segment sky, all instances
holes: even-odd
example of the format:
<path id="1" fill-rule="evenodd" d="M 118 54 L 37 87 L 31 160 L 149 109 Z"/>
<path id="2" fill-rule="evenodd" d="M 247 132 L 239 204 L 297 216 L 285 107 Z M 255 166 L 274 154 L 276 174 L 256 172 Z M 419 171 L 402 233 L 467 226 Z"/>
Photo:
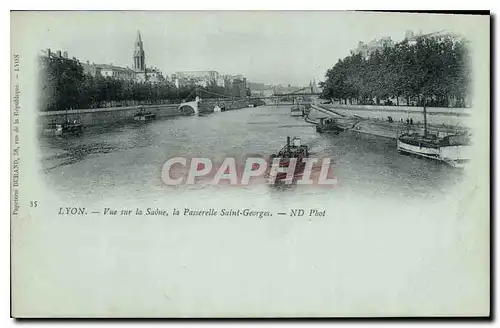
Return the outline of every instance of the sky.
<path id="1" fill-rule="evenodd" d="M 146 55 L 146 66 L 159 68 L 166 74 L 187 70 L 215 70 L 222 74 L 243 74 L 249 81 L 273 84 L 307 85 L 310 80 L 322 81 L 327 70 L 356 47 L 359 41 L 368 42 L 373 39 L 389 36 L 396 42 L 403 40 L 406 29 L 426 33 L 443 30 L 466 35 L 474 32 L 474 25 L 466 21 L 466 15 L 409 14 L 325 11 L 169 11 L 102 11 L 86 12 L 16 12 L 20 29 L 32 36 L 31 40 L 39 49 L 66 50 L 70 57 L 74 56 L 82 61 L 131 67 L 135 38 L 140 29 Z"/>

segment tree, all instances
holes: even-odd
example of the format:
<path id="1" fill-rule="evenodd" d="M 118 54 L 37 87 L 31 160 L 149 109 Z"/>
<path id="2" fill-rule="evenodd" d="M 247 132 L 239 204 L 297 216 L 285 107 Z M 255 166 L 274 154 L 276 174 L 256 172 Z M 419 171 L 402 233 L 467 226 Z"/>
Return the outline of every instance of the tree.
<path id="1" fill-rule="evenodd" d="M 395 98 L 398 106 L 400 97 L 406 98 L 409 105 L 411 99 L 417 99 L 419 105 L 424 103 L 439 106 L 448 106 L 450 97 L 455 99 L 459 106 L 464 106 L 470 80 L 469 55 L 465 40 L 455 40 L 450 37 L 427 37 L 418 39 L 415 44 L 410 44 L 406 40 L 391 47 L 385 46 L 372 52 L 369 56 L 365 57 L 358 53 L 353 53 L 337 62 L 332 68 L 328 69 L 325 75 L 326 79 L 320 84 L 323 89 L 321 97 L 329 99 L 337 99 L 342 102 L 354 98 L 358 99 L 358 103 L 371 104 Z"/>
<path id="2" fill-rule="evenodd" d="M 42 95 L 41 98 L 43 102 L 42 110 L 61 110 L 73 108 L 78 108 L 78 102 L 80 98 L 80 87 L 83 85 L 84 79 L 83 69 L 79 62 L 59 57 L 40 57 L 41 71 L 40 78 Z"/>

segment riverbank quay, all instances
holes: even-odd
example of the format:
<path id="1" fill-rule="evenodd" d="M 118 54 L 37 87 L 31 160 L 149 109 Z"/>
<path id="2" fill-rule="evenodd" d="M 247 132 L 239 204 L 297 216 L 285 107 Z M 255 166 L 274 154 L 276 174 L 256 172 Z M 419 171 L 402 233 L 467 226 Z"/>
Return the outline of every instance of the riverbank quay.
<path id="1" fill-rule="evenodd" d="M 370 119 L 387 120 L 390 116 L 394 121 L 405 122 L 412 119 L 414 123 L 423 123 L 423 107 L 403 106 L 358 105 L 343 105 L 321 104 L 321 108 L 333 111 L 339 115 L 356 116 Z M 470 126 L 471 113 L 475 110 L 472 108 L 455 108 L 433 107 L 426 107 L 427 117 L 427 123 L 434 125 L 458 126 L 465 127 Z"/>
<path id="2" fill-rule="evenodd" d="M 133 121 L 135 115 L 142 109 L 147 112 L 156 115 L 156 118 L 163 118 L 187 115 L 179 109 L 179 104 L 161 104 L 159 105 L 143 105 L 120 107 L 95 108 L 57 111 L 53 111 L 39 112 L 37 120 L 37 126 L 41 129 L 52 124 L 62 124 L 75 121 L 81 123 L 83 127 L 106 124 L 112 124 L 130 121 Z M 227 100 L 221 101 L 207 100 L 200 105 L 208 112 L 214 112 L 214 106 L 222 106 L 227 110 L 235 110 L 249 107 L 248 100 Z"/>
<path id="3" fill-rule="evenodd" d="M 373 105 L 353 105 L 325 104 L 321 104 L 320 107 L 335 109 L 339 110 L 360 111 L 366 111 L 393 112 L 415 112 L 420 113 L 423 111 L 423 107 L 419 106 L 395 106 Z M 469 116 L 471 111 L 474 109 L 470 108 L 441 107 L 440 107 L 427 107 L 427 115 L 439 114 L 457 116 L 455 115 L 464 116 Z"/>
<path id="4" fill-rule="evenodd" d="M 418 132 L 422 133 L 424 129 L 423 119 L 423 115 L 414 110 L 412 111 L 416 118 L 410 117 L 414 123 L 412 124 L 407 123 L 405 119 L 396 120 L 393 114 L 391 123 L 386 116 L 387 112 L 379 109 L 369 110 L 364 110 L 364 116 L 358 115 L 360 111 L 353 111 L 349 109 L 341 108 L 325 105 L 313 105 L 312 108 L 324 115 L 328 115 L 341 121 L 345 120 L 349 120 L 349 124 L 342 126 L 345 130 L 360 134 L 366 134 L 393 139 L 397 139 L 400 134 L 410 131 Z M 445 119 L 449 116 L 446 111 L 434 111 L 435 115 L 434 123 L 428 123 L 427 128 L 428 132 L 435 134 L 440 137 L 455 133 L 458 131 L 462 132 L 468 130 L 465 126 L 454 124 L 445 124 L 450 121 Z M 310 123 L 315 123 L 314 119 L 308 118 L 306 121 Z M 421 119 L 418 115 L 422 115 Z"/>

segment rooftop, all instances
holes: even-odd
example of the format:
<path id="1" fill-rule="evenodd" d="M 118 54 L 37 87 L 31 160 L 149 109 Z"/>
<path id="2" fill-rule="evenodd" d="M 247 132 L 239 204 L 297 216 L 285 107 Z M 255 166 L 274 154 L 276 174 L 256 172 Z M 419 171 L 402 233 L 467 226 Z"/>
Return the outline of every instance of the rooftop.
<path id="1" fill-rule="evenodd" d="M 127 71 L 133 72 L 135 71 L 129 68 L 122 67 L 109 64 L 94 64 L 96 68 L 97 67 L 103 69 L 110 69 L 114 70 Z"/>

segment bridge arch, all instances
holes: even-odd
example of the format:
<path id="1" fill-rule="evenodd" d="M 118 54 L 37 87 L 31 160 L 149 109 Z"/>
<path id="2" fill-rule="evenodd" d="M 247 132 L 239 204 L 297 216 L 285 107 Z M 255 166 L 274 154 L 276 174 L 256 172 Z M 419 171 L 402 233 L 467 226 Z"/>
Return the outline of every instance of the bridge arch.
<path id="1" fill-rule="evenodd" d="M 183 114 L 188 115 L 196 114 L 196 108 L 193 106 L 189 104 L 181 104 L 178 109 L 183 113 Z"/>
<path id="2" fill-rule="evenodd" d="M 199 113 L 199 107 L 198 105 L 200 100 L 198 96 L 196 99 L 196 100 L 189 102 L 184 102 L 179 105 L 178 109 L 183 113 L 187 115 L 191 115 L 193 114 L 198 115 Z"/>

